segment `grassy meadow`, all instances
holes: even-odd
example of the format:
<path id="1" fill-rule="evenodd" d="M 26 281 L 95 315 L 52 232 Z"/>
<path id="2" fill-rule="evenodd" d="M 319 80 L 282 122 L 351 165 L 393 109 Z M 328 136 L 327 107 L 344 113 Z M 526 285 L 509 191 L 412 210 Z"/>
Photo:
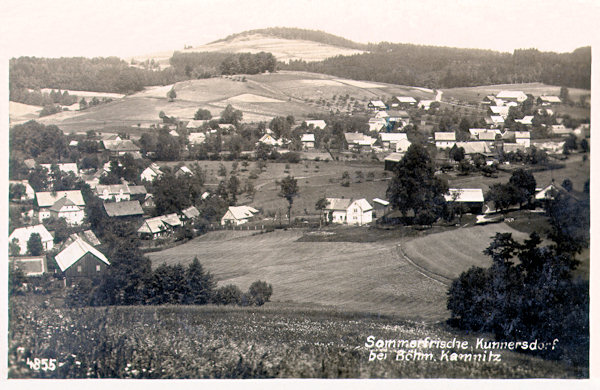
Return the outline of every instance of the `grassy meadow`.
<path id="1" fill-rule="evenodd" d="M 411 361 L 396 361 L 391 349 L 386 360 L 369 362 L 370 350 L 365 344 L 369 335 L 384 339 L 420 339 L 426 337 L 445 340 L 467 340 L 471 346 L 475 345 L 475 335 L 465 335 L 438 324 L 431 325 L 364 313 L 344 313 L 325 307 L 269 303 L 262 307 L 182 306 L 89 308 L 72 310 L 52 307 L 41 308 L 23 297 L 13 297 L 9 315 L 8 378 L 307 378 L 575 378 L 588 376 L 587 370 L 515 352 L 502 351 L 500 362 L 443 361 L 440 350 L 430 350 L 435 360 Z M 56 359 L 56 370 L 31 369 L 25 362 L 36 359 Z"/>

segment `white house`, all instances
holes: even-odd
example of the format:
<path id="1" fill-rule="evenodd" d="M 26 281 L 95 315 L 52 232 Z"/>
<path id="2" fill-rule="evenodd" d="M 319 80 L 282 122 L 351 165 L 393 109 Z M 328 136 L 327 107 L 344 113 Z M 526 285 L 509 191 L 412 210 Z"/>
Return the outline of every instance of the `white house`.
<path id="1" fill-rule="evenodd" d="M 200 132 L 193 132 L 188 134 L 188 140 L 190 145 L 198 145 L 204 143 L 206 139 L 206 135 L 204 133 Z"/>
<path id="2" fill-rule="evenodd" d="M 527 131 L 515 131 L 515 139 L 516 143 L 522 145 L 526 147 L 530 147 L 531 132 Z"/>
<path id="3" fill-rule="evenodd" d="M 411 146 L 411 142 L 407 139 L 401 139 L 395 143 L 395 148 L 396 152 L 401 153 L 403 154 L 407 152 L 409 147 Z"/>
<path id="4" fill-rule="evenodd" d="M 344 133 L 344 136 L 349 148 L 365 149 L 366 150 L 370 149 L 376 141 L 376 139 L 359 132 L 352 133 Z"/>
<path id="5" fill-rule="evenodd" d="M 56 165 L 62 173 L 69 174 L 67 173 L 72 173 L 76 176 L 79 176 L 79 171 L 76 163 L 58 163 L 60 164 L 56 164 Z M 53 164 L 41 164 L 39 165 L 47 169 L 49 173 L 51 172 L 51 168 Z"/>
<path id="6" fill-rule="evenodd" d="M 106 185 L 102 185 L 98 184 L 95 188 L 95 192 L 98 197 L 103 200 L 111 200 L 113 199 L 117 202 L 130 200 L 131 193 L 128 185 L 124 184 Z"/>
<path id="7" fill-rule="evenodd" d="M 417 103 L 416 99 L 412 98 L 414 97 L 406 96 L 395 96 L 394 99 L 398 104 L 406 106 L 415 106 Z"/>
<path id="8" fill-rule="evenodd" d="M 430 109 L 430 105 L 436 100 L 420 100 L 418 104 L 418 108 L 423 108 L 424 110 L 428 110 Z"/>
<path id="9" fill-rule="evenodd" d="M 507 90 L 503 91 L 500 91 L 496 96 L 496 98 L 501 99 L 507 101 L 512 101 L 516 102 L 521 103 L 527 99 L 527 96 L 524 92 L 520 91 L 512 91 Z"/>
<path id="10" fill-rule="evenodd" d="M 490 115 L 492 116 L 488 117 L 485 118 L 486 124 L 492 127 L 498 127 L 504 124 L 504 119 L 502 116 L 496 115 Z"/>
<path id="11" fill-rule="evenodd" d="M 160 169 L 160 167 L 155 163 L 153 163 L 145 169 L 141 174 L 141 180 L 151 182 L 155 180 L 155 178 L 160 177 L 163 173 Z"/>
<path id="12" fill-rule="evenodd" d="M 446 148 L 450 148 L 456 144 L 456 136 L 455 132 L 436 132 L 435 131 L 434 136 L 436 147 L 441 149 Z"/>
<path id="13" fill-rule="evenodd" d="M 386 110 L 386 104 L 379 100 L 373 100 L 375 101 L 370 101 L 367 106 L 369 109 L 376 110 Z"/>
<path id="14" fill-rule="evenodd" d="M 259 139 L 258 143 L 263 143 L 267 145 L 273 146 L 277 146 L 281 145 L 281 141 L 277 140 L 269 134 L 265 134 Z"/>
<path id="15" fill-rule="evenodd" d="M 229 208 L 221 220 L 221 225 L 240 225 L 248 222 L 257 212 L 259 211 L 249 206 L 230 206 Z"/>
<path id="16" fill-rule="evenodd" d="M 369 131 L 372 132 L 372 131 L 379 132 L 386 128 L 387 124 L 387 121 L 383 118 L 370 118 L 368 123 L 369 127 Z"/>
<path id="17" fill-rule="evenodd" d="M 515 122 L 520 123 L 527 126 L 530 126 L 534 123 L 532 123 L 534 116 L 530 115 L 528 116 L 524 116 L 523 118 L 514 120 Z"/>
<path id="18" fill-rule="evenodd" d="M 562 103 L 561 99 L 557 96 L 551 96 L 543 95 L 539 97 L 542 102 L 542 106 L 545 106 L 554 104 L 558 104 Z"/>
<path id="19" fill-rule="evenodd" d="M 8 241 L 10 244 L 14 239 L 19 248 L 19 254 L 23 255 L 27 254 L 27 243 L 33 233 L 39 234 L 41 239 L 43 250 L 46 252 L 54 248 L 54 239 L 43 224 L 39 224 L 34 226 L 29 226 L 15 229 L 9 236 Z"/>
<path id="20" fill-rule="evenodd" d="M 505 119 L 508 117 L 510 107 L 508 106 L 490 106 L 490 110 L 492 114 L 501 116 L 504 120 Z"/>
<path id="21" fill-rule="evenodd" d="M 356 200 L 340 198 L 327 198 L 328 204 L 324 211 L 325 218 L 334 223 L 354 225 L 360 226 L 372 222 L 372 214 L 373 208 L 365 198 Z"/>
<path id="22" fill-rule="evenodd" d="M 175 228 L 182 226 L 182 223 L 179 217 L 175 213 L 171 213 L 173 214 L 164 215 L 152 218 L 145 219 L 143 224 L 138 230 L 138 234 L 143 237 L 149 237 L 155 239 L 168 234 L 172 233 Z"/>
<path id="23" fill-rule="evenodd" d="M 53 204 L 49 209 L 51 217 L 58 218 L 64 218 L 67 223 L 71 225 L 81 225 L 85 217 L 85 212 L 84 208 L 77 205 L 67 197 L 65 196 Z"/>
<path id="24" fill-rule="evenodd" d="M 466 188 L 462 189 L 450 188 L 448 194 L 444 195 L 446 202 L 454 202 L 462 204 L 469 208 L 471 212 L 481 213 L 484 203 L 484 196 L 482 188 Z"/>
<path id="25" fill-rule="evenodd" d="M 565 127 L 565 126 L 561 124 L 559 125 L 552 125 L 551 128 L 551 132 L 554 134 L 559 135 L 563 137 L 567 137 L 568 135 L 573 133 L 574 130 L 570 128 Z"/>
<path id="26" fill-rule="evenodd" d="M 407 140 L 407 133 L 380 133 L 379 136 L 381 143 L 382 147 L 387 150 L 391 149 L 395 150 L 398 143 L 403 140 Z"/>
<path id="27" fill-rule="evenodd" d="M 301 140 L 303 147 L 303 149 L 313 149 L 315 146 L 315 138 L 314 134 L 311 134 L 307 133 L 302 135 Z"/>
<path id="28" fill-rule="evenodd" d="M 13 186 L 14 185 L 23 185 L 25 189 L 25 193 L 24 194 L 19 200 L 31 200 L 35 198 L 35 191 L 30 185 L 28 180 L 9 180 L 9 188 Z"/>
<path id="29" fill-rule="evenodd" d="M 40 222 L 47 218 L 51 216 L 50 208 L 59 200 L 66 197 L 73 203 L 81 208 L 85 207 L 85 202 L 80 190 L 72 190 L 70 191 L 44 192 L 36 192 L 36 199 L 39 210 L 38 218 Z"/>
<path id="30" fill-rule="evenodd" d="M 177 177 L 186 176 L 193 176 L 193 173 L 186 165 L 182 166 L 177 170 L 175 174 Z"/>

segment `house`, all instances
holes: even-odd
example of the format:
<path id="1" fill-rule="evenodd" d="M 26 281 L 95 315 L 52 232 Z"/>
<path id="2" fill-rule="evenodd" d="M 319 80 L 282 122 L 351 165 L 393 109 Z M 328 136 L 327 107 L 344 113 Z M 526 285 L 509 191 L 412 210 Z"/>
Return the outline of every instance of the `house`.
<path id="1" fill-rule="evenodd" d="M 218 124 L 218 126 L 220 130 L 224 130 L 228 131 L 231 130 L 235 130 L 235 126 L 232 124 Z"/>
<path id="2" fill-rule="evenodd" d="M 417 102 L 413 97 L 407 96 L 395 96 L 393 100 L 395 102 L 401 107 L 409 107 L 416 106 Z"/>
<path id="3" fill-rule="evenodd" d="M 208 122 L 207 120 L 189 120 L 185 125 L 187 129 L 194 129 L 201 128 L 204 124 Z M 189 133 L 192 134 L 203 134 L 201 133 Z"/>
<path id="4" fill-rule="evenodd" d="M 542 95 L 539 99 L 541 100 L 542 104 L 542 106 L 547 106 L 556 104 L 560 104 L 562 103 L 561 99 L 557 96 Z"/>
<path id="5" fill-rule="evenodd" d="M 51 216 L 50 208 L 62 198 L 67 198 L 75 205 L 81 208 L 85 207 L 85 202 L 80 190 L 71 190 L 69 191 L 45 192 L 36 192 L 36 201 L 38 209 L 38 217 L 40 222 L 47 218 Z"/>
<path id="6" fill-rule="evenodd" d="M 188 141 L 190 145 L 198 145 L 204 143 L 206 139 L 206 135 L 204 133 L 200 132 L 194 132 L 188 134 Z"/>
<path id="7" fill-rule="evenodd" d="M 17 257 L 9 256 L 9 263 L 15 266 L 24 273 L 26 277 L 35 276 L 41 276 L 47 272 L 47 266 L 46 255 L 36 256 Z"/>
<path id="8" fill-rule="evenodd" d="M 373 145 L 377 140 L 360 132 L 355 132 L 353 133 L 344 133 L 344 136 L 349 148 L 352 148 L 360 150 L 370 150 Z"/>
<path id="9" fill-rule="evenodd" d="M 23 161 L 24 165 L 26 166 L 28 170 L 32 170 L 35 169 L 36 165 L 36 163 L 34 159 L 27 159 Z"/>
<path id="10" fill-rule="evenodd" d="M 385 157 L 384 162 L 384 170 L 389 171 L 393 171 L 402 159 L 404 157 L 404 153 L 396 152 Z"/>
<path id="11" fill-rule="evenodd" d="M 485 120 L 486 124 L 491 127 L 499 127 L 504 124 L 504 119 L 502 116 L 496 115 L 491 115 L 490 117 L 486 117 Z"/>
<path id="12" fill-rule="evenodd" d="M 550 200 L 554 199 L 555 194 L 556 194 L 560 192 L 565 192 L 565 190 L 560 187 L 556 186 L 552 181 L 552 183 L 542 188 L 536 188 L 535 199 L 537 201 L 541 201 Z"/>
<path id="13" fill-rule="evenodd" d="M 484 141 L 469 141 L 467 142 L 456 142 L 457 149 L 458 148 L 462 147 L 467 155 L 476 154 L 481 154 L 485 155 L 487 154 L 491 154 L 491 146 L 490 142 Z"/>
<path id="14" fill-rule="evenodd" d="M 105 150 L 108 151 L 109 155 L 115 157 L 124 155 L 128 153 L 133 154 L 139 153 L 140 148 L 135 145 L 131 140 L 127 139 L 123 140 L 120 139 L 116 140 L 103 140 L 102 144 Z"/>
<path id="15" fill-rule="evenodd" d="M 162 176 L 163 172 L 161 171 L 159 166 L 155 163 L 153 163 L 145 169 L 141 174 L 140 176 L 142 181 L 145 181 L 152 182 L 158 177 Z"/>
<path id="16" fill-rule="evenodd" d="M 455 132 L 435 132 L 434 134 L 434 138 L 436 146 L 436 147 L 441 149 L 446 148 L 450 148 L 456 144 L 456 136 Z"/>
<path id="17" fill-rule="evenodd" d="M 522 124 L 526 126 L 530 126 L 534 124 L 532 122 L 534 117 L 535 116 L 528 115 L 530 116 L 525 116 L 521 119 L 517 119 L 513 120 L 517 123 L 518 123 Z"/>
<path id="18" fill-rule="evenodd" d="M 530 147 L 531 132 L 529 131 L 515 131 L 515 139 L 516 143 L 522 145 L 526 147 Z"/>
<path id="19" fill-rule="evenodd" d="M 175 175 L 176 177 L 189 176 L 193 176 L 193 173 L 186 165 L 182 166 L 176 171 Z"/>
<path id="20" fill-rule="evenodd" d="M 302 135 L 301 140 L 303 147 L 303 149 L 314 149 L 315 145 L 315 138 L 314 134 L 311 134 L 307 133 Z"/>
<path id="21" fill-rule="evenodd" d="M 400 141 L 396 142 L 396 149 L 395 147 L 396 152 L 402 153 L 403 154 L 407 152 L 409 147 L 411 146 L 411 142 L 407 139 L 401 139 Z"/>
<path id="22" fill-rule="evenodd" d="M 325 129 L 326 125 L 326 122 L 323 120 L 306 120 L 305 122 L 308 127 L 310 127 L 311 125 L 315 128 L 313 129 L 321 129 L 321 130 Z"/>
<path id="23" fill-rule="evenodd" d="M 327 220 L 335 223 L 361 226 L 372 222 L 372 214 L 373 208 L 364 198 L 356 200 L 341 198 L 327 198 L 328 204 L 324 210 L 324 214 Z"/>
<path id="24" fill-rule="evenodd" d="M 82 175 L 82 178 L 86 184 L 88 184 L 93 191 L 95 188 L 99 183 L 100 178 L 104 175 L 105 175 L 105 171 L 103 170 L 99 170 L 95 172 L 90 174 Z"/>
<path id="25" fill-rule="evenodd" d="M 170 131 L 169 134 L 170 136 L 174 137 L 178 137 L 180 136 L 178 132 L 174 129 Z"/>
<path id="26" fill-rule="evenodd" d="M 582 138 L 588 138 L 591 136 L 590 129 L 590 124 L 582 124 L 576 128 L 573 132 L 577 137 Z"/>
<path id="27" fill-rule="evenodd" d="M 70 225 L 81 225 L 85 217 L 85 211 L 83 207 L 77 205 L 66 196 L 56 201 L 49 209 L 51 217 L 59 219 L 60 218 L 64 218 L 66 222 Z"/>
<path id="28" fill-rule="evenodd" d="M 101 243 L 97 237 L 92 230 L 84 230 L 86 231 L 71 234 L 65 241 L 62 246 L 64 248 L 72 243 L 78 239 L 82 239 L 89 244 L 95 247 L 101 245 Z"/>
<path id="29" fill-rule="evenodd" d="M 41 166 L 48 170 L 49 174 L 52 170 L 52 165 L 56 165 L 61 172 L 67 174 L 72 172 L 75 176 L 79 176 L 79 171 L 76 163 L 60 163 L 58 164 L 40 164 L 40 167 Z"/>
<path id="30" fill-rule="evenodd" d="M 467 207 L 471 213 L 479 214 L 482 212 L 484 203 L 484 197 L 483 190 L 479 188 L 475 188 L 455 189 L 448 189 L 449 193 L 444 195 L 446 202 L 456 202 L 461 204 Z"/>
<path id="31" fill-rule="evenodd" d="M 566 137 L 571 134 L 573 134 L 574 130 L 570 128 L 566 128 L 564 125 L 560 124 L 561 125 L 552 125 L 550 130 L 552 134 L 559 135 L 562 137 Z"/>
<path id="32" fill-rule="evenodd" d="M 379 111 L 383 111 L 387 109 L 386 104 L 379 100 L 372 100 L 374 101 L 370 101 L 367 105 L 367 108 L 371 110 Z"/>
<path id="33" fill-rule="evenodd" d="M 539 150 L 543 150 L 547 152 L 556 153 L 562 152 L 565 142 L 566 141 L 551 141 L 545 140 L 547 141 L 534 141 L 533 140 L 532 145 Z"/>
<path id="34" fill-rule="evenodd" d="M 16 185 L 21 185 L 25 188 L 25 192 L 21 197 L 20 199 L 14 199 L 23 201 L 28 200 L 33 200 L 35 197 L 35 191 L 30 185 L 28 180 L 9 180 L 9 188 Z"/>
<path id="35" fill-rule="evenodd" d="M 389 110 L 388 113 L 387 121 L 390 122 L 403 122 L 405 126 L 407 124 L 409 123 L 410 117 L 408 113 L 406 111 L 402 110 Z"/>
<path id="36" fill-rule="evenodd" d="M 519 151 L 525 151 L 527 147 L 525 145 L 521 144 L 504 142 L 502 146 L 502 149 L 504 153 L 513 153 Z"/>
<path id="37" fill-rule="evenodd" d="M 435 100 L 422 100 L 418 103 L 417 107 L 425 110 L 429 110 L 431 105 Z"/>
<path id="38" fill-rule="evenodd" d="M 172 214 L 164 215 L 152 218 L 145 219 L 143 225 L 138 229 L 138 233 L 141 238 L 147 238 L 156 239 L 161 237 L 167 235 L 171 234 L 176 228 L 182 226 L 182 223 L 177 214 L 173 213 Z"/>
<path id="39" fill-rule="evenodd" d="M 230 206 L 225 214 L 221 220 L 221 225 L 240 225 L 248 222 L 258 211 L 258 210 L 248 206 Z"/>
<path id="40" fill-rule="evenodd" d="M 379 132 L 385 129 L 387 125 L 387 121 L 383 118 L 370 118 L 368 123 L 369 127 L 369 131 L 371 132 L 376 131 L 374 132 Z"/>
<path id="41" fill-rule="evenodd" d="M 520 91 L 516 91 L 504 90 L 506 91 L 501 91 L 495 95 L 497 99 L 501 99 L 505 101 L 511 101 L 519 103 L 521 103 L 527 99 L 527 95 L 524 92 Z"/>
<path id="42" fill-rule="evenodd" d="M 100 133 L 100 137 L 101 141 L 121 141 L 122 139 L 118 134 L 112 133 Z"/>
<path id="43" fill-rule="evenodd" d="M 128 185 L 131 200 L 138 200 L 142 201 L 145 200 L 147 193 L 145 186 L 141 185 Z"/>
<path id="44" fill-rule="evenodd" d="M 193 220 L 199 217 L 200 216 L 200 212 L 198 210 L 195 206 L 189 206 L 191 207 L 185 209 L 181 211 L 182 217 L 185 220 Z"/>
<path id="45" fill-rule="evenodd" d="M 492 130 L 482 129 L 476 133 L 476 138 L 474 139 L 481 141 L 486 141 L 491 142 L 495 141 L 496 137 L 499 132 L 498 130 Z M 471 136 L 472 138 L 473 134 L 471 131 Z M 474 129 L 470 129 L 470 131 L 472 130 L 476 130 Z"/>
<path id="46" fill-rule="evenodd" d="M 501 116 L 505 120 L 508 116 L 510 107 L 506 106 L 489 106 L 489 111 L 492 115 L 496 115 Z"/>
<path id="47" fill-rule="evenodd" d="M 140 201 L 134 200 L 136 201 L 124 201 L 118 202 L 104 203 L 103 206 L 108 217 L 120 218 L 139 217 L 143 215 L 143 211 L 139 202 Z"/>
<path id="48" fill-rule="evenodd" d="M 273 137 L 269 134 L 265 134 L 259 139 L 258 143 L 261 143 L 272 146 L 280 146 L 281 144 L 281 142 Z"/>
<path id="49" fill-rule="evenodd" d="M 117 202 L 126 201 L 130 200 L 131 193 L 128 185 L 124 184 L 116 184 L 114 185 L 97 185 L 95 189 L 95 194 L 101 199 L 106 201 L 113 200 Z"/>
<path id="50" fill-rule="evenodd" d="M 407 140 L 407 133 L 379 133 L 379 137 L 382 147 L 387 150 L 391 149 L 395 150 L 398 143 L 403 140 Z"/>
<path id="51" fill-rule="evenodd" d="M 64 273 L 67 285 L 71 285 L 79 279 L 84 278 L 95 279 L 111 264 L 104 254 L 80 238 L 78 238 L 55 256 L 55 260 L 61 271 Z"/>
<path id="52" fill-rule="evenodd" d="M 19 254 L 23 255 L 27 254 L 27 243 L 29 240 L 31 235 L 35 233 L 39 234 L 41 239 L 43 250 L 46 252 L 51 250 L 54 246 L 54 238 L 49 232 L 43 224 L 37 224 L 39 225 L 23 227 L 15 229 L 9 236 L 8 240 L 9 244 L 15 240 L 20 249 Z"/>

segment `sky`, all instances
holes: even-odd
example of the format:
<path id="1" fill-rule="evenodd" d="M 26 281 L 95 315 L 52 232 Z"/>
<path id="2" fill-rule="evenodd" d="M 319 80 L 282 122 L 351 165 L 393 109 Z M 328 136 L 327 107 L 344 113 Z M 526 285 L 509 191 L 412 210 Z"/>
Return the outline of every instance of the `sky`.
<path id="1" fill-rule="evenodd" d="M 186 45 L 198 46 L 245 30 L 278 26 L 317 29 L 359 42 L 390 42 L 489 49 L 510 52 L 518 48 L 537 48 L 543 51 L 569 52 L 578 47 L 590 45 L 598 34 L 596 26 L 600 16 L 600 0 L 498 0 L 494 1 L 476 0 L 369 1 L 311 0 L 173 0 L 169 1 L 145 0 L 79 0 L 27 1 L 3 0 L 3 10 L 0 16 L 0 41 L 3 54 L 9 57 L 27 56 L 50 57 L 73 56 L 118 56 L 123 58 L 166 51 L 181 50 Z"/>

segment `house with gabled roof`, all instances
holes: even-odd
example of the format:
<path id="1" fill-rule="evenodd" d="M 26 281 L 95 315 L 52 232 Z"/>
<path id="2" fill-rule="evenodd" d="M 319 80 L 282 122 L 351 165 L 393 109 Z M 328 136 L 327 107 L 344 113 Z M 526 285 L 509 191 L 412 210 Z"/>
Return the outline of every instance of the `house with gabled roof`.
<path id="1" fill-rule="evenodd" d="M 400 107 L 411 107 L 416 105 L 417 103 L 416 99 L 412 97 L 408 96 L 394 96 L 393 101 L 397 103 Z"/>
<path id="2" fill-rule="evenodd" d="M 23 161 L 24 165 L 26 166 L 28 170 L 33 170 L 36 166 L 36 162 L 34 159 L 30 158 Z"/>
<path id="3" fill-rule="evenodd" d="M 398 143 L 403 140 L 407 140 L 407 133 L 389 133 L 383 132 L 385 133 L 379 133 L 379 139 L 382 146 L 384 150 L 388 150 L 392 149 L 395 150 Z"/>
<path id="4" fill-rule="evenodd" d="M 145 219 L 143 225 L 137 230 L 141 238 L 146 238 L 155 239 L 172 234 L 175 229 L 183 225 L 176 213 L 169 214 Z"/>
<path id="5" fill-rule="evenodd" d="M 490 116 L 485 118 L 485 121 L 488 126 L 493 127 L 500 127 L 500 126 L 504 125 L 504 119 L 502 116 L 496 115 L 492 115 Z"/>
<path id="6" fill-rule="evenodd" d="M 526 147 L 530 147 L 531 133 L 530 131 L 515 131 L 515 139 L 516 143 L 522 145 Z"/>
<path id="7" fill-rule="evenodd" d="M 124 155 L 128 153 L 133 154 L 139 153 L 140 148 L 133 143 L 133 141 L 126 139 L 122 140 L 120 139 L 118 140 L 103 140 L 102 144 L 105 150 L 112 156 L 120 156 Z"/>
<path id="8" fill-rule="evenodd" d="M 142 181 L 145 181 L 152 182 L 158 177 L 162 176 L 163 172 L 161 171 L 159 166 L 155 163 L 151 163 L 141 174 L 140 176 Z"/>
<path id="9" fill-rule="evenodd" d="M 97 185 L 94 192 L 100 199 L 105 200 L 113 200 L 117 202 L 130 200 L 131 193 L 128 185 L 124 184 L 115 184 L 113 185 Z"/>
<path id="10" fill-rule="evenodd" d="M 522 91 L 518 91 L 504 90 L 496 94 L 496 98 L 501 99 L 507 101 L 512 101 L 516 102 L 521 103 L 527 99 L 527 95 L 523 92 Z"/>
<path id="11" fill-rule="evenodd" d="M 206 139 L 206 135 L 204 133 L 200 132 L 194 132 L 188 134 L 188 141 L 190 145 L 198 145 L 204 143 Z"/>
<path id="12" fill-rule="evenodd" d="M 502 118 L 506 119 L 509 113 L 509 111 L 510 107 L 506 106 L 490 106 L 489 108 L 489 112 L 493 115 L 497 115 L 502 117 Z"/>
<path id="13" fill-rule="evenodd" d="M 373 208 L 366 199 L 363 198 L 355 200 L 342 198 L 326 198 L 328 202 L 327 207 L 323 210 L 326 220 L 335 223 L 361 226 L 372 222 L 372 214 Z"/>
<path id="14" fill-rule="evenodd" d="M 437 148 L 443 149 L 446 148 L 450 148 L 456 144 L 456 136 L 455 132 L 436 132 L 434 133 L 434 137 L 435 143 Z"/>
<path id="15" fill-rule="evenodd" d="M 303 147 L 303 149 L 314 149 L 315 145 L 315 138 L 314 134 L 306 133 L 302 135 L 301 140 Z"/>
<path id="16" fill-rule="evenodd" d="M 44 192 L 36 192 L 36 201 L 38 209 L 38 217 L 40 222 L 51 216 L 51 212 L 50 208 L 59 200 L 66 197 L 69 200 L 75 205 L 82 209 L 85 207 L 85 202 L 80 190 L 72 190 L 68 191 Z"/>
<path id="17" fill-rule="evenodd" d="M 182 166 L 175 172 L 175 176 L 177 177 L 188 176 L 193 176 L 193 173 L 186 165 Z"/>
<path id="18" fill-rule="evenodd" d="M 181 211 L 181 215 L 182 219 L 187 220 L 193 220 L 199 217 L 200 213 L 198 209 L 194 206 L 191 206 Z"/>
<path id="19" fill-rule="evenodd" d="M 81 225 L 85 217 L 85 211 L 83 207 L 77 205 L 67 197 L 65 196 L 54 203 L 49 209 L 51 217 L 56 218 L 64 218 L 66 222 L 70 225 Z"/>
<path id="20" fill-rule="evenodd" d="M 55 256 L 55 260 L 58 266 L 65 276 L 66 284 L 71 285 L 79 279 L 84 278 L 94 279 L 100 276 L 103 271 L 111 264 L 105 255 L 91 245 L 80 238 L 78 238 L 69 245 L 64 248 L 60 253 Z"/>
<path id="21" fill-rule="evenodd" d="M 136 201 L 125 201 L 117 202 L 103 203 L 103 206 L 108 217 L 115 218 L 125 218 L 140 217 L 143 215 L 143 211 L 139 202 L 140 201 L 134 200 Z"/>
<path id="22" fill-rule="evenodd" d="M 532 122 L 534 118 L 534 116 L 532 115 L 527 115 L 529 116 L 524 116 L 523 118 L 513 120 L 517 123 L 519 123 L 526 126 L 530 126 L 534 124 Z"/>
<path id="23" fill-rule="evenodd" d="M 542 106 L 547 106 L 556 104 L 560 104 L 562 103 L 561 99 L 557 96 L 545 95 L 539 96 L 542 103 Z"/>
<path id="24" fill-rule="evenodd" d="M 281 145 L 281 141 L 276 139 L 272 136 L 269 134 L 265 134 L 258 140 L 257 144 L 260 143 L 261 143 L 272 146 L 279 146 Z"/>
<path id="25" fill-rule="evenodd" d="M 75 176 L 79 176 L 79 170 L 76 163 L 59 163 L 57 164 L 40 164 L 41 167 L 43 167 L 48 170 L 49 174 L 52 170 L 52 165 L 56 165 L 60 171 L 61 172 L 67 174 L 72 172 Z"/>
<path id="26" fill-rule="evenodd" d="M 27 200 L 33 200 L 35 197 L 35 191 L 30 185 L 28 180 L 9 180 L 9 188 L 15 185 L 21 185 L 25 188 L 25 192 L 21 197 L 20 199 L 15 199 L 18 200 L 24 201 Z"/>
<path id="27" fill-rule="evenodd" d="M 349 148 L 352 148 L 360 150 L 370 150 L 377 140 L 376 139 L 359 132 L 352 133 L 344 133 L 344 136 Z"/>
<path id="28" fill-rule="evenodd" d="M 369 131 L 371 132 L 375 131 L 376 132 L 380 132 L 387 128 L 387 121 L 383 118 L 370 118 L 368 123 L 369 127 Z"/>
<path id="29" fill-rule="evenodd" d="M 372 100 L 367 104 L 367 108 L 373 110 L 382 111 L 387 109 L 386 104 L 379 100 Z"/>
<path id="30" fill-rule="evenodd" d="M 566 137 L 571 134 L 573 134 L 573 129 L 565 127 L 565 126 L 561 124 L 556 124 L 558 125 L 552 125 L 550 130 L 552 134 L 559 135 L 562 137 Z"/>
<path id="31" fill-rule="evenodd" d="M 315 128 L 313 129 L 321 129 L 321 130 L 325 129 L 326 125 L 326 122 L 323 120 L 307 120 L 305 121 L 306 125 L 310 127 L 311 125 Z"/>
<path id="32" fill-rule="evenodd" d="M 258 211 L 258 210 L 249 206 L 230 206 L 225 214 L 221 220 L 221 225 L 239 225 L 244 224 L 250 221 Z"/>
<path id="33" fill-rule="evenodd" d="M 458 148 L 462 147 L 467 155 L 476 154 L 481 154 L 486 155 L 492 153 L 491 148 L 491 143 L 487 141 L 469 141 L 467 142 L 456 142 L 457 149 Z"/>
<path id="34" fill-rule="evenodd" d="M 485 202 L 484 197 L 483 190 L 480 188 L 464 188 L 460 189 L 454 188 L 448 189 L 448 194 L 444 195 L 446 202 L 454 202 L 459 203 L 467 207 L 470 212 L 478 214 L 482 213 L 484 202 Z"/>
<path id="35" fill-rule="evenodd" d="M 54 246 L 54 238 L 46 228 L 43 224 L 39 224 L 32 226 L 28 226 L 15 229 L 9 236 L 8 241 L 10 244 L 14 239 L 20 250 L 18 254 L 23 255 L 27 254 L 27 244 L 32 234 L 36 233 L 40 235 L 41 240 L 43 249 L 46 252 L 51 250 Z"/>

